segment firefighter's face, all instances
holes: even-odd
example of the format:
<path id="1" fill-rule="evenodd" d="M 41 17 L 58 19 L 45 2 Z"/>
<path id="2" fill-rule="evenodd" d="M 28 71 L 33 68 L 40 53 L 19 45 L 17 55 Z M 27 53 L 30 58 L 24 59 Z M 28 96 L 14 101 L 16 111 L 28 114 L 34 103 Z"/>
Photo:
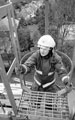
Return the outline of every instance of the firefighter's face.
<path id="1" fill-rule="evenodd" d="M 41 56 L 46 56 L 49 52 L 50 48 L 46 47 L 42 47 L 44 46 L 40 47 L 40 52 Z"/>

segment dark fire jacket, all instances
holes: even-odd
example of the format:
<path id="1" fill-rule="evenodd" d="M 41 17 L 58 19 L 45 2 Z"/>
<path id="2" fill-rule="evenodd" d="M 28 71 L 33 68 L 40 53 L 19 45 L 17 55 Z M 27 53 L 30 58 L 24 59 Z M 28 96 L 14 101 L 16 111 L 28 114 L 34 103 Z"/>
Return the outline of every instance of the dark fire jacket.
<path id="1" fill-rule="evenodd" d="M 67 73 L 67 72 L 64 66 L 61 58 L 57 53 L 58 52 L 54 51 L 53 55 L 47 59 L 46 59 L 42 57 L 41 56 L 39 50 L 38 50 L 30 56 L 24 64 L 26 68 L 26 71 L 27 73 L 30 72 L 33 67 L 35 68 L 34 80 L 35 80 L 38 85 L 43 85 L 43 89 L 44 88 L 54 83 L 56 79 L 55 77 L 55 73 L 57 72 L 59 77 L 60 77 L 61 80 L 65 75 L 66 77 Z"/>

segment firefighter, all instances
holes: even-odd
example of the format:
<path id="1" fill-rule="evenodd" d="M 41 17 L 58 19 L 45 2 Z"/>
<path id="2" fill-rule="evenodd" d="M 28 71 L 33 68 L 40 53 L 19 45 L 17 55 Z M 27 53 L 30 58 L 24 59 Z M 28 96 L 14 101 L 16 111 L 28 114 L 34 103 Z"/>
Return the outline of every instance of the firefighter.
<path id="1" fill-rule="evenodd" d="M 38 50 L 34 53 L 26 60 L 24 64 L 21 64 L 19 69 L 22 74 L 28 74 L 26 73 L 30 72 L 33 67 L 35 68 L 34 81 L 34 82 L 31 88 L 32 90 L 45 91 L 54 92 L 58 91 L 58 88 L 55 82 L 56 80 L 55 74 L 57 71 L 58 75 L 62 81 L 65 85 L 67 84 L 69 80 L 69 76 L 67 76 L 67 71 L 63 64 L 61 57 L 60 57 L 54 49 L 56 44 L 53 38 L 49 35 L 44 35 L 38 40 L 37 47 L 38 45 Z"/>

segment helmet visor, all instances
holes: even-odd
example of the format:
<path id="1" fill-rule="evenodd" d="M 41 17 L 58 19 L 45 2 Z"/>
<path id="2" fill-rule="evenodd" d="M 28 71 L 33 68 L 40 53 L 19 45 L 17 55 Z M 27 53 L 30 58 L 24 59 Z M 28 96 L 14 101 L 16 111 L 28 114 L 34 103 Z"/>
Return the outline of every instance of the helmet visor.
<path id="1" fill-rule="evenodd" d="M 37 47 L 45 50 L 50 50 L 50 48 L 45 46 L 39 45 L 37 45 Z"/>
<path id="2" fill-rule="evenodd" d="M 48 47 L 37 44 L 37 47 L 40 48 L 45 49 L 49 49 L 49 50 L 54 48 L 50 47 Z"/>

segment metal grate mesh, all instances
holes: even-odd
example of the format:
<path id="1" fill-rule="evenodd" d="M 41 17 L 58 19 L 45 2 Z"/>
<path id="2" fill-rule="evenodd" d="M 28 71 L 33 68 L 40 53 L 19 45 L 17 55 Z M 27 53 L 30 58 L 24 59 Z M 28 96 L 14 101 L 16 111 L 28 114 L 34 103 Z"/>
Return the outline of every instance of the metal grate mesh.
<path id="1" fill-rule="evenodd" d="M 33 120 L 33 117 L 36 120 L 36 119 L 40 119 L 44 118 L 42 119 L 45 120 L 43 119 L 47 120 L 45 119 L 50 120 L 69 120 L 69 112 L 67 100 L 67 95 L 66 97 L 62 96 L 59 97 L 56 93 L 44 92 L 35 91 L 31 91 L 31 93 L 25 92 L 23 92 L 19 106 L 18 110 L 18 114 L 23 117 L 27 115 L 29 118 Z"/>

